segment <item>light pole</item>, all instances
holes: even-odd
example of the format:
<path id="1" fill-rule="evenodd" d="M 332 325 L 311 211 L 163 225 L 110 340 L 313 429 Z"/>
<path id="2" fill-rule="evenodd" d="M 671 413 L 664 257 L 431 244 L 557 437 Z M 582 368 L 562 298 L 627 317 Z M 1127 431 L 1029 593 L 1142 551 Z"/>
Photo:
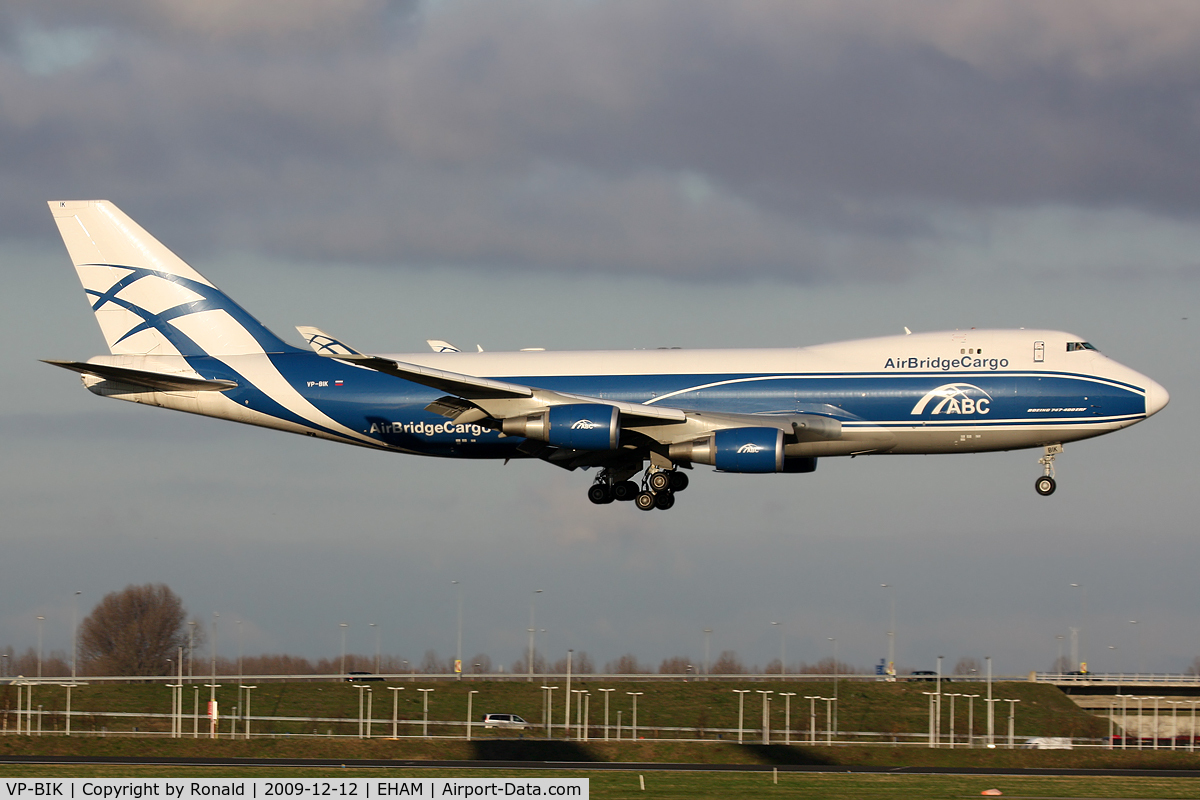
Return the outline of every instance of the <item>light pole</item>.
<path id="1" fill-rule="evenodd" d="M 809 744 L 815 744 L 816 728 L 816 719 L 815 702 L 821 697 L 817 696 L 804 696 L 804 699 L 810 699 L 809 736 Z"/>
<path id="2" fill-rule="evenodd" d="M 217 648 L 218 641 L 217 636 L 217 621 L 219 617 L 219 612 L 213 612 L 212 629 L 211 666 L 210 701 L 209 709 L 211 738 L 217 738 L 218 709 L 216 699 L 215 691 L 218 686 L 216 682 Z"/>
<path id="3" fill-rule="evenodd" d="M 790 744 L 790 699 L 798 693 L 794 692 L 780 692 L 780 695 L 785 697 L 785 744 Z"/>
<path id="4" fill-rule="evenodd" d="M 839 696 L 839 668 L 837 652 L 837 639 L 833 637 L 827 637 L 832 644 L 833 656 L 834 678 L 834 700 L 832 724 L 832 729 L 835 733 L 838 729 L 837 720 L 837 708 L 836 701 Z"/>
<path id="5" fill-rule="evenodd" d="M 473 695 L 479 693 L 479 690 L 468 690 L 468 702 L 466 728 L 466 738 L 469 742 L 472 738 L 473 712 L 472 706 L 473 702 Z"/>
<path id="6" fill-rule="evenodd" d="M 37 666 L 37 676 L 40 680 L 42 676 L 43 644 L 43 625 L 45 617 L 39 614 L 36 618 L 38 623 L 37 639 L 38 643 Z"/>
<path id="7" fill-rule="evenodd" d="M 189 630 L 188 665 L 188 676 L 190 681 L 193 677 L 194 657 L 194 649 L 195 631 L 198 623 L 195 619 L 188 622 Z"/>
<path id="8" fill-rule="evenodd" d="M 1007 699 L 1003 701 L 1010 703 L 1010 710 L 1008 720 L 1008 749 L 1013 749 L 1015 746 L 1015 704 L 1021 701 L 1017 699 Z"/>
<path id="9" fill-rule="evenodd" d="M 423 731 L 422 735 L 424 738 L 428 738 L 428 705 L 429 693 L 435 690 L 431 688 L 419 688 L 418 691 L 423 693 Z"/>
<path id="10" fill-rule="evenodd" d="M 780 674 L 782 675 L 786 673 L 785 666 L 785 635 L 783 627 L 780 622 L 771 622 L 771 625 L 778 627 L 780 635 Z"/>
<path id="11" fill-rule="evenodd" d="M 375 629 L 375 642 L 376 646 L 375 651 L 374 674 L 379 674 L 380 670 L 381 652 L 381 635 L 377 624 L 372 622 L 373 623 L 369 623 L 369 627 Z"/>
<path id="12" fill-rule="evenodd" d="M 345 664 L 346 654 L 346 630 L 350 624 L 340 621 L 339 626 L 341 634 L 340 665 L 339 671 L 342 676 L 345 676 L 346 672 Z"/>
<path id="13" fill-rule="evenodd" d="M 559 688 L 558 686 L 548 686 L 544 685 L 541 687 L 544 691 L 545 697 L 545 705 L 544 722 L 546 729 L 546 739 L 552 738 L 553 719 L 552 710 L 552 699 L 553 691 Z"/>
<path id="14" fill-rule="evenodd" d="M 973 703 L 974 699 L 978 698 L 979 694 L 963 694 L 962 696 L 969 698 L 969 716 L 968 739 L 968 747 L 973 748 L 974 741 L 973 730 Z"/>
<path id="15" fill-rule="evenodd" d="M 710 673 L 710 640 L 712 629 L 707 627 L 703 629 L 704 637 L 704 673 L 707 678 Z"/>
<path id="16" fill-rule="evenodd" d="M 632 734 L 632 739 L 637 740 L 637 698 L 645 693 L 643 692 L 625 692 L 632 697 L 632 720 L 631 724 Z"/>
<path id="17" fill-rule="evenodd" d="M 450 583 L 457 587 L 457 624 L 455 673 L 458 680 L 462 680 L 462 641 L 463 619 L 463 602 L 462 585 L 460 581 L 455 580 Z"/>
<path id="18" fill-rule="evenodd" d="M 738 726 L 738 742 L 740 745 L 743 741 L 744 703 L 744 695 L 751 690 L 736 690 L 731 690 L 738 694 L 739 705 Z"/>
<path id="19" fill-rule="evenodd" d="M 404 690 L 404 687 L 396 686 L 388 686 L 387 688 L 393 692 L 392 737 L 393 740 L 398 738 L 397 728 L 398 724 L 398 692 Z"/>
<path id="20" fill-rule="evenodd" d="M 1072 639 L 1072 652 L 1073 670 L 1087 671 L 1085 667 L 1086 661 L 1082 643 L 1082 626 L 1086 610 L 1086 589 L 1083 584 L 1073 583 L 1069 587 L 1080 589 L 1079 626 L 1071 629 Z"/>
<path id="21" fill-rule="evenodd" d="M 243 685 L 239 688 L 245 691 L 244 732 L 244 738 L 248 740 L 251 736 L 250 691 L 256 689 L 258 685 Z"/>
<path id="22" fill-rule="evenodd" d="M 990 749 L 994 747 L 994 707 L 992 689 L 992 657 L 988 655 L 985 659 L 987 667 L 987 745 Z"/>
<path id="23" fill-rule="evenodd" d="M 528 630 L 529 636 L 529 646 L 527 670 L 527 683 L 532 681 L 534 668 L 535 638 L 536 629 L 535 624 L 535 603 L 537 595 L 544 591 L 540 589 L 533 591 L 531 598 L 530 609 L 530 622 Z"/>
<path id="24" fill-rule="evenodd" d="M 770 699 L 770 695 L 774 693 L 772 690 L 754 690 L 762 696 L 762 744 L 766 745 L 770 743 L 770 721 L 769 717 Z"/>
<path id="25" fill-rule="evenodd" d="M 72 630 L 72 683 L 76 682 L 77 672 L 77 652 L 78 630 L 78 604 L 81 591 L 75 591 L 73 599 Z"/>
<path id="26" fill-rule="evenodd" d="M 1055 636 L 1058 645 L 1057 652 L 1057 657 L 1055 662 L 1054 671 L 1060 674 L 1065 670 L 1062 669 L 1063 655 L 1063 642 L 1065 638 L 1063 634 L 1058 634 Z"/>
<path id="27" fill-rule="evenodd" d="M 890 603 L 890 625 L 887 633 L 888 643 L 888 660 L 885 672 L 890 680 L 895 680 L 895 601 L 894 586 L 885 583 L 880 585 L 883 588 L 887 589 Z"/>
<path id="28" fill-rule="evenodd" d="M 353 686 L 359 692 L 358 705 L 358 739 L 364 739 L 364 705 L 365 699 L 364 690 L 368 690 L 369 687 L 364 683 L 354 683 Z"/>
<path id="29" fill-rule="evenodd" d="M 604 693 L 604 740 L 609 740 L 609 697 L 611 692 L 616 690 L 612 688 L 601 688 L 597 690 Z"/>

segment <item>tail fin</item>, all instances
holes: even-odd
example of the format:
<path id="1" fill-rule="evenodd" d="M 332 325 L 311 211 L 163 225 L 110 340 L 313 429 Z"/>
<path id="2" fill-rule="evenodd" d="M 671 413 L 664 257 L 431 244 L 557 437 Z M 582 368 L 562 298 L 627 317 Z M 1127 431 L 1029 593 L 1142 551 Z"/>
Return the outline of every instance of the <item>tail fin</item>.
<path id="1" fill-rule="evenodd" d="M 48 203 L 111 352 L 122 355 L 238 355 L 299 350 L 284 342 L 107 200 L 85 201 L 52 201 Z"/>

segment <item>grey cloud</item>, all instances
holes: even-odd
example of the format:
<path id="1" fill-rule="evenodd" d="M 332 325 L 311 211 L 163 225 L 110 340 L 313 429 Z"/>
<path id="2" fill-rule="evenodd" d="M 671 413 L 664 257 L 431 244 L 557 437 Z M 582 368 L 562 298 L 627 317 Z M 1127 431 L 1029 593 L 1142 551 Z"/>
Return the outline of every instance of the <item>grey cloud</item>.
<path id="1" fill-rule="evenodd" d="M 31 67 L 27 38 L 7 43 L 0 64 L 0 159 L 9 190 L 0 205 L 0 234 L 47 229 L 40 201 L 50 196 L 107 196 L 140 218 L 140 208 L 153 208 L 152 231 L 183 248 L 245 248 L 315 259 L 468 263 L 721 277 L 733 269 L 811 279 L 910 275 L 939 236 L 938 212 L 972 210 L 985 226 L 992 213 L 1054 204 L 1091 209 L 1130 208 L 1189 219 L 1200 209 L 1200 167 L 1194 158 L 1200 39 L 1191 5 L 1153 4 L 1144 15 L 1117 3 L 922 3 L 440 3 L 427 6 L 366 0 L 349 4 L 289 3 L 286 15 L 269 3 L 240 14 L 241 4 L 132 0 L 104 6 L 66 1 L 15 4 L 5 12 L 12 29 L 40 32 L 45 67 Z"/>

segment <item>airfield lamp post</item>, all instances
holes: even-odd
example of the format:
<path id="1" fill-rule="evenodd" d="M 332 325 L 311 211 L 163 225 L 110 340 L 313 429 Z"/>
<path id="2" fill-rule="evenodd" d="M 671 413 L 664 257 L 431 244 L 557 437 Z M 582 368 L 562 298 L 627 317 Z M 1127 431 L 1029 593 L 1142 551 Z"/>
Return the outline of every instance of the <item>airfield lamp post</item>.
<path id="1" fill-rule="evenodd" d="M 1065 638 L 1063 634 L 1057 634 L 1055 637 L 1058 645 L 1057 650 L 1057 657 L 1055 662 L 1054 671 L 1060 674 L 1063 672 L 1062 666 L 1063 658 L 1063 642 Z"/>
<path id="2" fill-rule="evenodd" d="M 949 746 L 952 750 L 955 746 L 955 698 L 962 695 L 959 693 L 947 693 L 946 696 L 950 698 L 949 736 Z"/>
<path id="3" fill-rule="evenodd" d="M 785 743 L 790 745 L 790 703 L 791 697 L 797 694 L 796 692 L 781 692 L 778 693 L 785 698 L 785 727 L 784 729 Z"/>
<path id="4" fill-rule="evenodd" d="M 188 660 L 188 672 L 189 682 L 194 676 L 194 648 L 195 632 L 198 622 L 194 620 L 188 621 L 189 631 Z"/>
<path id="5" fill-rule="evenodd" d="M 712 629 L 710 628 L 703 628 L 704 638 L 704 672 L 706 681 L 710 673 L 710 640 Z"/>
<path id="6" fill-rule="evenodd" d="M 374 669 L 375 674 L 380 674 L 381 652 L 381 634 L 377 624 L 372 622 L 368 625 L 375 630 L 375 644 L 376 642 Z"/>
<path id="7" fill-rule="evenodd" d="M 564 696 L 565 709 L 564 718 L 564 733 L 566 738 L 570 739 L 570 722 L 571 700 L 571 676 L 573 649 L 568 649 L 566 678 Z"/>
<path id="8" fill-rule="evenodd" d="M 466 728 L 466 738 L 468 742 L 472 739 L 473 711 L 473 695 L 479 693 L 479 690 L 468 690 L 468 698 Z"/>
<path id="9" fill-rule="evenodd" d="M 939 747 L 941 743 L 942 708 L 941 706 L 942 698 L 941 682 L 942 676 L 942 664 L 944 656 L 938 654 L 936 666 L 936 692 L 935 703 L 936 707 L 935 716 L 935 736 Z"/>
<path id="10" fill-rule="evenodd" d="M 839 696 L 839 668 L 837 650 L 837 639 L 833 637 L 827 637 L 832 644 L 834 676 L 834 698 L 835 702 L 833 708 L 832 730 L 836 733 L 838 729 L 837 718 L 837 709 L 836 700 Z"/>
<path id="11" fill-rule="evenodd" d="M 597 690 L 604 693 L 604 740 L 609 740 L 609 700 L 611 692 L 616 690 L 612 688 L 601 688 Z"/>
<path id="12" fill-rule="evenodd" d="M 994 747 L 994 709 L 992 689 L 992 657 L 988 655 L 985 659 L 987 667 L 987 695 L 986 699 L 987 707 L 987 745 L 990 749 Z"/>
<path id="13" fill-rule="evenodd" d="M 339 671 L 342 676 L 346 676 L 346 669 L 345 665 L 346 657 L 346 630 L 350 624 L 340 621 L 339 626 L 341 634 L 341 639 L 340 662 Z"/>
<path id="14" fill-rule="evenodd" d="M 888 643 L 888 659 L 885 671 L 886 679 L 895 681 L 895 603 L 894 586 L 886 583 L 879 586 L 888 590 L 888 594 L 890 603 L 890 622 L 889 629 L 887 633 Z"/>
<path id="15" fill-rule="evenodd" d="M 78 604 L 81 591 L 75 591 L 73 599 L 72 626 L 72 667 L 71 682 L 75 683 L 77 676 L 77 658 L 78 626 Z"/>
<path id="16" fill-rule="evenodd" d="M 546 686 L 542 686 L 546 698 L 544 720 L 546 732 L 546 739 L 552 738 L 553 720 L 552 703 L 553 691 L 559 688 L 558 686 Z"/>
<path id="17" fill-rule="evenodd" d="M 762 744 L 766 745 L 770 743 L 770 724 L 769 719 L 770 699 L 770 695 L 774 693 L 772 690 L 754 690 L 762 696 Z"/>
<path id="18" fill-rule="evenodd" d="M 462 680 L 462 643 L 463 621 L 463 600 L 462 585 L 460 581 L 454 580 L 451 584 L 457 587 L 457 624 L 455 672 L 458 680 Z"/>
<path id="19" fill-rule="evenodd" d="M 815 702 L 820 698 L 817 696 L 804 696 L 804 699 L 810 699 L 809 730 L 809 744 L 815 744 L 816 728 L 816 717 Z"/>
<path id="20" fill-rule="evenodd" d="M 1015 745 L 1015 704 L 1021 701 L 1018 699 L 1007 699 L 1003 701 L 1010 703 L 1010 709 L 1008 719 L 1008 749 L 1014 749 Z"/>
<path id="21" fill-rule="evenodd" d="M 251 724 L 250 703 L 251 691 L 257 688 L 257 685 L 247 685 L 239 687 L 245 691 L 245 705 L 243 730 L 244 738 L 248 740 L 251 738 Z"/>
<path id="22" fill-rule="evenodd" d="M 6 653 L 0 655 L 0 677 L 7 677 L 8 671 L 8 661 L 9 655 Z"/>
<path id="23" fill-rule="evenodd" d="M 1079 618 L 1079 627 L 1071 628 L 1072 640 L 1072 652 L 1073 670 L 1083 670 L 1083 665 L 1086 661 L 1084 650 L 1082 646 L 1082 629 L 1086 608 L 1086 588 L 1083 584 L 1073 583 L 1069 587 L 1080 589 Z"/>
<path id="24" fill-rule="evenodd" d="M 785 669 L 785 635 L 782 623 L 778 622 L 771 622 L 770 624 L 775 627 L 778 627 L 780 635 L 780 674 L 784 675 L 786 670 Z"/>
<path id="25" fill-rule="evenodd" d="M 973 701 L 981 695 L 976 694 L 963 694 L 962 696 L 968 698 L 969 702 L 968 729 L 968 736 L 967 743 L 969 748 L 974 748 L 974 732 Z"/>
<path id="26" fill-rule="evenodd" d="M 528 630 L 529 636 L 529 647 L 527 667 L 527 682 L 532 682 L 534 668 L 535 648 L 535 635 L 536 631 L 535 620 L 535 602 L 538 594 L 543 593 L 543 590 L 533 590 L 531 598 L 530 609 L 530 622 Z"/>
<path id="27" fill-rule="evenodd" d="M 928 720 L 929 724 L 928 747 L 932 749 L 936 747 L 936 742 L 935 733 L 936 729 L 935 716 L 935 692 L 921 692 L 929 698 L 929 705 Z"/>
<path id="28" fill-rule="evenodd" d="M 396 686 L 389 686 L 388 689 L 393 692 L 392 736 L 392 739 L 398 739 L 398 692 L 404 690 L 404 687 Z"/>
<path id="29" fill-rule="evenodd" d="M 744 695 L 751 690 L 731 690 L 738 694 L 739 704 L 738 727 L 738 742 L 739 744 L 743 743 L 744 700 Z"/>
<path id="30" fill-rule="evenodd" d="M 837 704 L 837 697 L 831 698 L 822 698 L 826 703 L 827 718 L 826 741 L 827 746 L 831 746 L 833 741 L 833 735 L 836 730 Z"/>
<path id="31" fill-rule="evenodd" d="M 359 691 L 358 706 L 358 730 L 357 734 L 359 739 L 364 739 L 364 690 L 368 688 L 365 684 L 354 683 L 352 687 Z"/>
<path id="32" fill-rule="evenodd" d="M 38 624 L 38 634 L 37 639 L 38 643 L 37 660 L 37 677 L 40 679 L 42 675 L 43 641 L 43 624 L 46 616 L 39 615 L 36 617 Z"/>
<path id="33" fill-rule="evenodd" d="M 210 722 L 210 738 L 217 738 L 218 708 L 216 698 L 216 690 L 219 686 L 216 682 L 217 648 L 217 621 L 219 617 L 219 612 L 213 612 L 212 629 L 211 664 L 211 670 L 210 697 L 209 712 Z"/>
<path id="34" fill-rule="evenodd" d="M 429 693 L 435 690 L 431 688 L 419 688 L 418 691 L 422 692 L 423 700 L 423 731 L 422 735 L 424 738 L 428 738 L 428 707 Z"/>
<path id="35" fill-rule="evenodd" d="M 631 728 L 632 734 L 631 738 L 636 741 L 637 737 L 637 698 L 645 693 L 643 692 L 625 692 L 632 697 L 632 707 Z"/>

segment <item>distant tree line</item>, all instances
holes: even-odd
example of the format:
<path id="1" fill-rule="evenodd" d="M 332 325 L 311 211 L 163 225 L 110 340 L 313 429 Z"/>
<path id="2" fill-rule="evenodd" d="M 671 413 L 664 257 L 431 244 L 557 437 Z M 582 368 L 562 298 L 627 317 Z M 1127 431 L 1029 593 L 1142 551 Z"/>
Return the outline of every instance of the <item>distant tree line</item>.
<path id="1" fill-rule="evenodd" d="M 78 674 L 143 676 L 182 673 L 199 677 L 211 673 L 213 661 L 195 652 L 204 642 L 204 626 L 189 618 L 181 600 L 166 584 L 131 585 L 105 595 L 78 627 Z M 420 660 L 410 661 L 394 655 L 348 654 L 314 660 L 288 654 L 261 654 L 239 658 L 222 657 L 214 664 L 219 674 L 273 675 L 338 674 L 344 671 L 389 674 L 453 674 L 453 658 L 442 658 L 432 648 Z M 775 658 L 764 666 L 745 664 L 733 649 L 721 651 L 708 667 L 709 675 L 773 674 L 868 674 L 874 670 L 826 657 L 814 663 L 795 661 L 784 666 Z M 704 663 L 682 656 L 663 658 L 657 669 L 629 653 L 604 663 L 602 674 L 704 674 Z M 527 657 L 519 658 L 506 669 L 482 652 L 462 662 L 463 674 L 529 674 Z M 32 647 L 18 655 L 9 648 L 3 648 L 6 675 L 38 675 L 38 654 Z M 40 667 L 43 678 L 71 675 L 70 654 L 58 650 L 42 654 Z M 551 662 L 535 650 L 532 671 L 536 674 L 564 674 L 569 669 L 566 656 Z M 597 672 L 592 658 L 586 651 L 571 653 L 571 673 L 588 676 Z M 975 658 L 960 658 L 950 674 L 980 675 L 980 661 Z M 1200 675 L 1200 656 L 1192 665 L 1191 673 Z"/>

